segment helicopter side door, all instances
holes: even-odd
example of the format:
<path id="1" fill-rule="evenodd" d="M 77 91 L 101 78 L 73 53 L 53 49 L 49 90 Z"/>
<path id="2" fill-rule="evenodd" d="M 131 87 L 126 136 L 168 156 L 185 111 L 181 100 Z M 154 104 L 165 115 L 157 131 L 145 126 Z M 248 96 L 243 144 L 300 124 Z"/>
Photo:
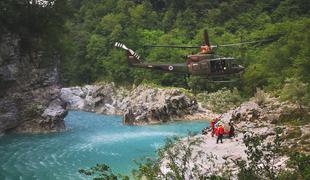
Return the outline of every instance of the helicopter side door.
<path id="1" fill-rule="evenodd" d="M 187 64 L 189 72 L 193 75 L 199 75 L 199 72 L 198 74 L 200 67 L 199 69 L 199 64 L 197 62 L 193 62 L 191 61 Z"/>
<path id="2" fill-rule="evenodd" d="M 201 75 L 210 74 L 209 62 L 207 61 L 201 61 L 200 64 L 200 73 Z"/>
<path id="3" fill-rule="evenodd" d="M 188 68 L 192 75 L 206 75 L 210 73 L 209 70 L 209 62 L 207 61 L 202 61 L 198 62 L 192 62 L 188 64 Z"/>

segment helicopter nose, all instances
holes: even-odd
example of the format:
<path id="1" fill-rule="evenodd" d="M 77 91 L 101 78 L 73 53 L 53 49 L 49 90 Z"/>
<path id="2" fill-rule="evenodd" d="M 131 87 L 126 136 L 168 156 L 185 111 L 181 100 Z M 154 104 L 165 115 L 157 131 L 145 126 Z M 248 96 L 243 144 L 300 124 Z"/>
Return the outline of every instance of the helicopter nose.
<path id="1" fill-rule="evenodd" d="M 242 72 L 240 73 L 244 72 L 245 68 L 243 66 L 239 65 L 238 66 L 238 72 Z"/>

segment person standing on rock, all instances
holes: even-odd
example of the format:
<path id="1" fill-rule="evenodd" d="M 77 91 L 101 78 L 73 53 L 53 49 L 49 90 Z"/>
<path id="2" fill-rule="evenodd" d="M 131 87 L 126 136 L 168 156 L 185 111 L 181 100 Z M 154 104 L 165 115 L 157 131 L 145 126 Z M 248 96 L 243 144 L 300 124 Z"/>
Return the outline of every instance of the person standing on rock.
<path id="1" fill-rule="evenodd" d="M 230 122 L 229 125 L 230 125 L 229 138 L 235 137 L 235 129 L 232 122 Z"/>
<path id="2" fill-rule="evenodd" d="M 223 124 L 219 124 L 217 132 L 217 143 L 216 141 L 217 145 L 220 139 L 221 143 L 223 143 L 222 138 L 223 140 L 224 129 L 222 125 Z"/>
<path id="3" fill-rule="evenodd" d="M 211 129 L 211 136 L 213 137 L 215 133 L 215 123 L 217 122 L 217 118 L 215 118 L 211 121 L 210 125 Z"/>

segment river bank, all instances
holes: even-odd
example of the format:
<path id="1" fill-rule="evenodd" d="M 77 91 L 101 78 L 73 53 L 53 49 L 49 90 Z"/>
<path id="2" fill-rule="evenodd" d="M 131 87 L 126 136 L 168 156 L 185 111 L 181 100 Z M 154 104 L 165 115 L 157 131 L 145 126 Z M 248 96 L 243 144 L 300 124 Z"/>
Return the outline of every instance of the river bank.
<path id="1" fill-rule="evenodd" d="M 261 138 L 264 145 L 270 143 L 273 147 L 276 136 L 276 128 L 282 132 L 280 133 L 281 142 L 280 146 L 282 153 L 276 155 L 272 162 L 268 162 L 263 159 L 257 164 L 263 167 L 262 163 L 266 163 L 278 173 L 282 170 L 287 170 L 287 163 L 289 159 L 289 153 L 296 152 L 304 153 L 309 155 L 310 149 L 309 142 L 310 130 L 310 126 L 309 122 L 301 125 L 287 124 L 287 117 L 292 118 L 293 112 L 298 112 L 299 108 L 296 104 L 285 102 L 281 102 L 277 99 L 268 95 L 263 103 L 254 98 L 249 101 L 242 104 L 238 107 L 222 114 L 221 119 L 224 124 L 233 123 L 236 130 L 236 137 L 231 138 L 224 138 L 223 143 L 216 144 L 216 137 L 211 137 L 210 132 L 206 135 L 198 135 L 191 137 L 185 138 L 176 144 L 171 149 L 173 156 L 166 154 L 161 161 L 161 171 L 165 174 L 171 173 L 171 166 L 169 166 L 170 160 L 173 159 L 177 166 L 185 172 L 185 179 L 198 178 L 198 175 L 209 177 L 212 175 L 218 175 L 233 179 L 237 179 L 237 175 L 240 170 L 235 162 L 243 160 L 249 164 L 248 148 L 245 144 L 245 137 L 251 137 L 255 136 Z M 191 149 L 190 157 L 186 157 L 186 153 L 184 149 Z M 178 152 L 177 154 L 173 154 L 174 152 Z M 182 164 L 183 161 L 186 165 Z M 189 161 L 184 161 L 186 159 Z"/>

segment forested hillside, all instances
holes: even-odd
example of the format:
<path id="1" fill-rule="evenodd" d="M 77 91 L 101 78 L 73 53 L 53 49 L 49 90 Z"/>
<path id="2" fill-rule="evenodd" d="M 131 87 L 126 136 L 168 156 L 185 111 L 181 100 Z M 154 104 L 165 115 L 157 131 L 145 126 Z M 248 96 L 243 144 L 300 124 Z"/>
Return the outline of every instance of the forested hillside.
<path id="1" fill-rule="evenodd" d="M 128 84 L 146 82 L 151 82 L 166 86 L 185 86 L 184 76 L 153 71 L 135 69 L 128 67 L 124 53 L 113 48 L 113 43 L 117 41 L 125 43 L 129 47 L 135 50 L 148 62 L 166 62 L 181 63 L 185 61 L 184 56 L 192 52 L 192 50 L 157 48 L 153 49 L 142 47 L 146 44 L 200 45 L 203 40 L 202 35 L 203 29 L 207 28 L 209 32 L 211 43 L 216 44 L 230 43 L 262 39 L 273 39 L 273 41 L 253 46 L 245 45 L 239 47 L 223 48 L 217 50 L 217 54 L 237 57 L 239 62 L 246 67 L 246 71 L 241 81 L 227 86 L 237 86 L 246 92 L 251 93 L 258 87 L 266 87 L 270 89 L 281 88 L 287 78 L 295 78 L 294 82 L 300 80 L 306 83 L 310 82 L 310 19 L 309 15 L 310 3 L 306 0 L 259 0 L 255 1 L 249 0 L 240 0 L 210 1 L 200 0 L 196 1 L 188 0 L 146 0 L 142 1 L 116 0 L 84 0 L 73 0 L 72 4 L 74 9 L 74 17 L 66 24 L 69 34 L 64 41 L 66 49 L 66 58 L 63 62 L 63 77 L 66 84 L 78 84 L 91 83 L 99 80 L 112 81 L 122 84 Z M 216 85 L 208 83 L 202 79 L 192 77 L 189 81 L 191 86 L 199 90 L 211 90 L 226 85 Z"/>
<path id="2" fill-rule="evenodd" d="M 118 41 L 137 51 L 146 62 L 162 62 L 183 63 L 187 54 L 195 53 L 199 50 L 155 48 L 144 48 L 144 44 L 200 45 L 203 40 L 202 36 L 203 30 L 207 28 L 210 36 L 211 44 L 221 44 L 266 39 L 274 39 L 271 41 L 259 44 L 217 49 L 216 54 L 224 56 L 232 56 L 237 58 L 237 62 L 245 66 L 246 70 L 241 80 L 235 83 L 221 84 L 208 83 L 205 79 L 192 77 L 188 80 L 190 89 L 214 91 L 224 86 L 235 87 L 250 95 L 255 91 L 257 87 L 273 90 L 281 89 L 287 81 L 308 87 L 310 79 L 310 31 L 309 2 L 305 0 L 226 0 L 222 1 L 188 0 L 111 0 L 27 1 L 8 0 L 0 2 L 1 14 L 1 32 L 4 29 L 15 32 L 21 35 L 26 50 L 39 45 L 28 41 L 33 37 L 41 37 L 43 41 L 40 45 L 62 53 L 62 81 L 64 85 L 88 84 L 98 81 L 112 81 L 118 84 L 125 85 L 138 84 L 142 82 L 153 83 L 165 86 L 173 86 L 186 87 L 185 78 L 181 75 L 132 68 L 128 67 L 123 51 L 113 48 L 113 44 Z M 38 2 L 49 2 L 44 7 Z"/>

